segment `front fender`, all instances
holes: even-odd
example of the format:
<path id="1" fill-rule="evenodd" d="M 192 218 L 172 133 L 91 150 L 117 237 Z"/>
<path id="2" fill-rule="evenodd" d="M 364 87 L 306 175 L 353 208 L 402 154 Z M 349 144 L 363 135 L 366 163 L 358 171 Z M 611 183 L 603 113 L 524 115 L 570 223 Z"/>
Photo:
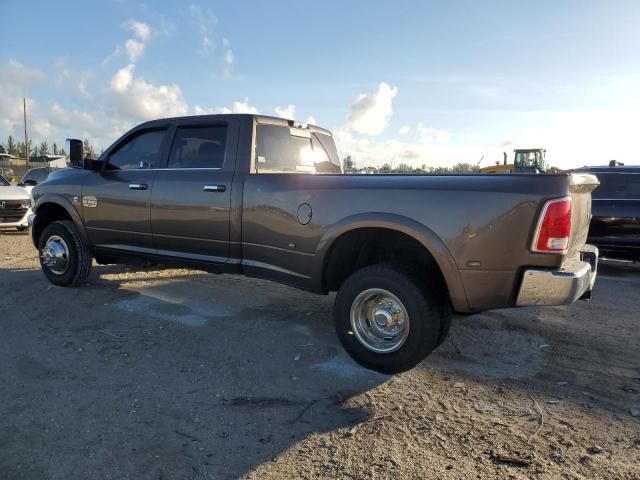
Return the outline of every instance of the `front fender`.
<path id="1" fill-rule="evenodd" d="M 403 233 L 408 235 L 417 241 L 432 255 L 441 271 L 446 283 L 454 309 L 460 312 L 465 312 L 469 310 L 468 304 L 461 276 L 454 259 L 446 245 L 433 231 L 424 225 L 410 218 L 400 215 L 387 213 L 376 212 L 372 213 L 364 213 L 346 217 L 329 228 L 322 237 L 316 250 L 313 274 L 314 290 L 323 291 L 323 273 L 333 244 L 342 235 L 353 230 L 363 228 L 383 228 Z"/>
<path id="2" fill-rule="evenodd" d="M 80 215 L 73 204 L 63 195 L 55 193 L 48 193 L 38 197 L 34 206 L 33 209 L 35 215 L 31 230 L 32 240 L 35 247 L 38 248 L 38 234 L 41 230 L 38 223 L 46 220 L 39 215 L 38 212 L 44 205 L 56 205 L 64 209 L 74 223 L 83 241 L 87 244 L 89 244 L 89 240 Z"/>

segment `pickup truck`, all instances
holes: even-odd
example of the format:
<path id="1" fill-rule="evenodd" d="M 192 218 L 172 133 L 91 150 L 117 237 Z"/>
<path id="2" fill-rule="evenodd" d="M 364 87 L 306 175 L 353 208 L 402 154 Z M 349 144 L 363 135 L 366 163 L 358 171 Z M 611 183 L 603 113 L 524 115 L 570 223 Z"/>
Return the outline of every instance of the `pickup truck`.
<path id="1" fill-rule="evenodd" d="M 589 296 L 596 277 L 597 249 L 585 244 L 590 220 L 591 192 L 599 182 L 589 174 L 520 175 L 345 175 L 331 133 L 323 128 L 260 115 L 232 114 L 162 119 L 144 123 L 127 132 L 97 159 L 83 159 L 81 141 L 71 140 L 71 163 L 82 167 L 59 171 L 33 189 L 34 211 L 32 238 L 48 281 L 61 286 L 81 285 L 89 275 L 93 258 L 99 264 L 138 261 L 264 278 L 321 294 L 336 293 L 333 315 L 337 334 L 348 353 L 361 365 L 390 374 L 414 367 L 446 338 L 452 312 L 468 313 L 500 308 L 535 305 L 563 305 Z"/>

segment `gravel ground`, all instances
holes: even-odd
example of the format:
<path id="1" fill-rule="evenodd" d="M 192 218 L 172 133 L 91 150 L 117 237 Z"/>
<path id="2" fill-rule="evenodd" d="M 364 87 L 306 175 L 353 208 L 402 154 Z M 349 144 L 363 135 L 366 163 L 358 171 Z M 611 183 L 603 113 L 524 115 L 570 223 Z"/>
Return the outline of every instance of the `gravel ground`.
<path id="1" fill-rule="evenodd" d="M 397 478 L 640 478 L 640 267 L 602 265 L 593 300 L 564 307 L 496 311 L 455 318 L 448 341 L 435 353 L 411 372 L 391 377 L 364 370 L 345 356 L 333 332 L 331 313 L 333 297 L 316 296 L 264 281 L 181 270 L 145 270 L 116 266 L 95 266 L 87 286 L 68 290 L 51 286 L 41 273 L 28 235 L 0 232 L 0 479 L 40 479 Z"/>

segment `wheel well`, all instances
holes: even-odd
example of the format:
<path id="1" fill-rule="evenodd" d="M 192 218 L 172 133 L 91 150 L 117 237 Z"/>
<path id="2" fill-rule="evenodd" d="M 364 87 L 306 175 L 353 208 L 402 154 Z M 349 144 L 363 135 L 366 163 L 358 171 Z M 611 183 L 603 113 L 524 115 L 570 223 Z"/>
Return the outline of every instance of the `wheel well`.
<path id="1" fill-rule="evenodd" d="M 53 203 L 46 203 L 38 207 L 37 211 L 36 220 L 33 226 L 33 237 L 35 242 L 37 242 L 43 230 L 53 221 L 66 220 L 72 220 L 72 219 L 68 212 L 60 205 Z"/>
<path id="2" fill-rule="evenodd" d="M 348 276 L 357 270 L 369 265 L 380 263 L 398 263 L 410 266 L 412 271 L 417 272 L 421 278 L 429 278 L 429 282 L 437 282 L 437 287 L 444 289 L 448 297 L 448 292 L 444 278 L 440 269 L 432 254 L 418 241 L 407 234 L 386 228 L 359 228 L 345 233 L 335 240 L 326 258 L 323 270 L 323 287 L 325 291 L 337 291 Z"/>

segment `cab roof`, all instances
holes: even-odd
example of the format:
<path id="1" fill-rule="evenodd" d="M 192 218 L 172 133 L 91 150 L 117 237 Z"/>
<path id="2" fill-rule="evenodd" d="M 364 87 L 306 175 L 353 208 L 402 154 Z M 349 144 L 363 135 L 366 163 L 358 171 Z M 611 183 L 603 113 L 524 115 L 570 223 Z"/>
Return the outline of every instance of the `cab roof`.
<path id="1" fill-rule="evenodd" d="M 143 126 L 151 126 L 155 124 L 170 121 L 181 121 L 198 119 L 209 120 L 217 119 L 221 120 L 234 118 L 243 121 L 252 121 L 258 124 L 267 124 L 294 127 L 297 126 L 303 127 L 312 132 L 332 136 L 332 134 L 329 130 L 313 125 L 299 122 L 278 117 L 258 114 L 234 113 L 224 114 L 216 114 L 194 115 L 178 117 L 168 117 L 149 121 L 134 127 L 136 129 Z"/>

